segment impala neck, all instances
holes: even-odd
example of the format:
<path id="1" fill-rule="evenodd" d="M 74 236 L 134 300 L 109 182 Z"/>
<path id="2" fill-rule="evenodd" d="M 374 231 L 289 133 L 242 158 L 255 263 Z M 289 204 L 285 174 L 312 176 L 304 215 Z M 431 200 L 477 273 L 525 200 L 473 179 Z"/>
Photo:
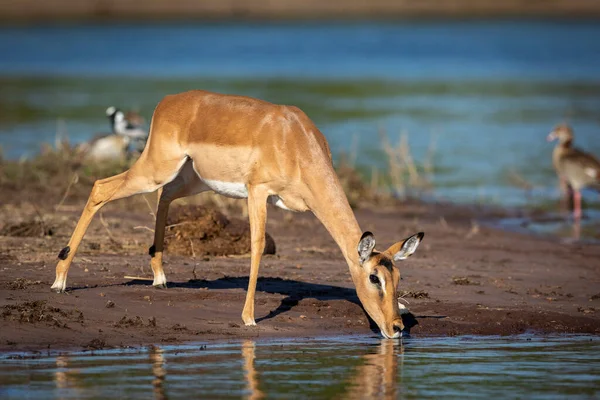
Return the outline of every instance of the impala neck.
<path id="1" fill-rule="evenodd" d="M 362 233 L 337 176 L 332 168 L 326 178 L 318 180 L 318 185 L 312 185 L 312 200 L 309 205 L 310 209 L 322 223 L 339 246 L 348 264 L 353 278 L 360 267 L 358 256 L 357 247 Z"/>

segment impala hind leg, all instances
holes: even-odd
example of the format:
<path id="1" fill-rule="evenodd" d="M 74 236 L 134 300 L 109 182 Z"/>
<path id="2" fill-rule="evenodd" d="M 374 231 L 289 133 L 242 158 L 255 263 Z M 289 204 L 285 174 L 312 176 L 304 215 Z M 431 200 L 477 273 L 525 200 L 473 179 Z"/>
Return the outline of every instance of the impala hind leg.
<path id="1" fill-rule="evenodd" d="M 147 165 L 140 159 L 131 169 L 115 176 L 96 181 L 80 218 L 67 246 L 61 250 L 58 257 L 59 261 L 56 268 L 56 278 L 51 289 L 57 292 L 65 292 L 67 274 L 72 261 L 82 239 L 94 215 L 107 203 L 111 201 L 131 196 L 135 194 L 155 191 L 166 183 L 176 175 L 184 160 L 164 161 L 159 170 Z"/>
<path id="2" fill-rule="evenodd" d="M 264 189 L 259 187 L 250 187 L 248 190 L 248 210 L 251 232 L 251 267 L 247 292 L 244 308 L 242 314 L 242 318 L 246 326 L 256 325 L 254 317 L 254 301 L 260 261 L 265 247 L 265 236 L 268 192 Z"/>
<path id="3" fill-rule="evenodd" d="M 149 253 L 151 257 L 151 266 L 154 276 L 153 286 L 165 289 L 167 281 L 163 268 L 162 258 L 163 256 L 165 229 L 170 203 L 179 198 L 190 196 L 206 191 L 211 190 L 197 176 L 193 170 L 192 164 L 189 160 L 184 166 L 177 178 L 163 187 L 160 197 L 157 209 L 153 245 L 149 248 Z"/>

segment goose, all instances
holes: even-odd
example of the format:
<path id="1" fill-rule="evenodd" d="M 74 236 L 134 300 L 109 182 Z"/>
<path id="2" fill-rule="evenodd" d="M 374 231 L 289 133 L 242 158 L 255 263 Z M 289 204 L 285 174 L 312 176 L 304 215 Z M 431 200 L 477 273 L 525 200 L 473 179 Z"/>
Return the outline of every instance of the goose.
<path id="1" fill-rule="evenodd" d="M 98 135 L 88 142 L 83 144 L 78 147 L 79 151 L 83 154 L 85 158 L 96 161 L 103 161 L 123 159 L 127 157 L 127 149 L 131 141 L 130 137 L 114 134 L 103 135 Z"/>
<path id="2" fill-rule="evenodd" d="M 106 111 L 106 114 L 110 121 L 113 133 L 131 138 L 132 139 L 144 139 L 148 136 L 148 132 L 143 127 L 143 118 L 136 113 L 128 112 L 127 115 L 122 111 L 114 106 L 109 106 Z"/>
<path id="3" fill-rule="evenodd" d="M 561 182 L 561 186 L 567 186 L 572 189 L 574 209 L 573 213 L 575 219 L 581 219 L 581 190 L 586 187 L 600 189 L 600 162 L 595 156 L 573 147 L 573 143 L 574 137 L 572 128 L 566 124 L 558 124 L 547 137 L 548 141 L 559 140 L 553 151 L 552 160 L 554 168 Z"/>

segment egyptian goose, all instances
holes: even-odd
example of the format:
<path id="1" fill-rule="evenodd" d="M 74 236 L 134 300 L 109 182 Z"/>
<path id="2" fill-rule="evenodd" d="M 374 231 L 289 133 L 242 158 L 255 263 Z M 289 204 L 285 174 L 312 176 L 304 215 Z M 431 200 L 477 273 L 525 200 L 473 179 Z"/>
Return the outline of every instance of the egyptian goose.
<path id="1" fill-rule="evenodd" d="M 573 138 L 573 131 L 567 124 L 559 124 L 554 129 L 547 137 L 548 141 L 553 141 L 557 139 L 559 141 L 553 152 L 552 158 L 554 167 L 561 182 L 561 185 L 567 185 L 573 190 L 574 217 L 578 220 L 581 216 L 581 197 L 580 190 L 586 187 L 591 187 L 600 188 L 600 161 L 592 155 L 575 148 L 572 146 Z"/>

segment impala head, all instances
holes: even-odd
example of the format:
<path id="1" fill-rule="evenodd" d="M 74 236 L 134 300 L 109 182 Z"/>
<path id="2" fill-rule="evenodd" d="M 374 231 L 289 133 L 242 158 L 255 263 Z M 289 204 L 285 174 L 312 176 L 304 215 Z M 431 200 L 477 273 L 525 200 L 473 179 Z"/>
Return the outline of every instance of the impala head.
<path id="1" fill-rule="evenodd" d="M 402 330 L 404 328 L 398 307 L 397 292 L 400 275 L 399 269 L 394 263 L 405 259 L 414 253 L 424 236 L 422 232 L 416 234 L 391 246 L 386 250 L 382 252 L 374 250 L 375 242 L 373 234 L 365 231 L 358 244 L 358 252 L 360 267 L 358 275 L 354 278 L 358 296 L 363 306 L 369 315 L 379 327 L 384 337 L 389 338 L 399 337 Z"/>
<path id="2" fill-rule="evenodd" d="M 573 137 L 573 132 L 569 125 L 562 123 L 554 127 L 553 131 L 548 134 L 547 139 L 550 142 L 558 139 L 561 144 L 566 143 L 572 141 Z"/>

